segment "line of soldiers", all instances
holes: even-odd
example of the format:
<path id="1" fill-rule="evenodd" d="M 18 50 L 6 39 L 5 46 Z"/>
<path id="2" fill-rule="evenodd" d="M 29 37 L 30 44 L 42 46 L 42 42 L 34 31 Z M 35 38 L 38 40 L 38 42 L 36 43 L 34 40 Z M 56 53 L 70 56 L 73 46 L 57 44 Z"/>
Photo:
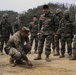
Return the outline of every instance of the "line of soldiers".
<path id="1" fill-rule="evenodd" d="M 3 55 L 2 51 L 4 42 L 5 40 L 6 45 L 4 49 L 7 54 L 11 56 L 10 58 L 10 62 L 12 66 L 15 66 L 17 64 L 25 63 L 25 61 L 28 66 L 32 66 L 32 64 L 28 59 L 26 55 L 30 52 L 31 53 L 33 42 L 34 38 L 35 40 L 35 49 L 34 47 L 35 52 L 33 53 L 38 53 L 38 54 L 36 58 L 33 60 L 41 60 L 42 57 L 41 56 L 43 52 L 44 44 L 45 42 L 45 52 L 46 58 L 44 59 L 48 62 L 50 62 L 51 61 L 49 57 L 51 53 L 51 44 L 52 42 L 53 55 L 55 56 L 59 56 L 61 58 L 65 57 L 65 50 L 66 52 L 65 46 L 67 42 L 67 52 L 71 60 L 75 60 L 76 58 L 76 46 L 75 48 L 76 44 L 76 36 L 74 37 L 76 31 L 75 32 L 76 23 L 71 21 L 70 18 L 69 11 L 67 10 L 66 9 L 63 13 L 61 9 L 58 9 L 57 8 L 55 16 L 51 11 L 50 13 L 50 9 L 48 5 L 44 5 L 43 8 L 43 13 L 40 17 L 38 22 L 38 19 L 36 15 L 35 17 L 34 15 L 33 20 L 29 25 L 29 26 L 26 24 L 24 14 L 20 14 L 18 17 L 18 20 L 15 22 L 14 27 L 14 35 L 13 33 L 12 26 L 8 21 L 8 14 L 4 14 L 3 16 L 3 20 L 0 23 L 0 41 L 1 39 L 0 48 L 1 52 Z M 31 35 L 30 40 L 29 39 L 29 31 Z M 60 47 L 59 45 L 61 41 L 61 49 L 60 51 Z M 73 49 L 72 46 L 72 39 L 74 43 L 73 44 Z M 10 34 L 12 35 L 11 38 L 9 38 Z M 73 53 L 73 57 L 72 55 Z M 74 41 L 73 39 L 74 38 Z M 37 51 L 38 49 L 38 52 Z"/>

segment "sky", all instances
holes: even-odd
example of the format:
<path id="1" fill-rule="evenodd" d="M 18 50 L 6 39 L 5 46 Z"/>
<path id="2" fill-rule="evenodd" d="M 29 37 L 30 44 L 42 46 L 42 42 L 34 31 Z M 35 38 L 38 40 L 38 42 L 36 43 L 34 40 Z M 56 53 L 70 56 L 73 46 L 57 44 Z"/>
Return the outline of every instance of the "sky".
<path id="1" fill-rule="evenodd" d="M 76 4 L 76 0 L 0 0 L 0 11 L 3 10 L 11 10 L 19 12 L 26 11 L 31 8 L 34 8 L 40 5 L 46 4 L 50 2 L 57 3 L 58 2 L 59 3 L 63 3 Z"/>

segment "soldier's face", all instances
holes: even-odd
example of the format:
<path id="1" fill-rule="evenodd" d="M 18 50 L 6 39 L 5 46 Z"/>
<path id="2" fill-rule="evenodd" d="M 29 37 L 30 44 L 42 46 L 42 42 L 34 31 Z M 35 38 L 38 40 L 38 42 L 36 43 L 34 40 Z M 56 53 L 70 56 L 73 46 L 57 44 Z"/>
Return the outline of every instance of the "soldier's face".
<path id="1" fill-rule="evenodd" d="M 49 12 L 49 9 L 43 9 L 43 13 L 46 14 L 50 13 Z"/>
<path id="2" fill-rule="evenodd" d="M 24 38 L 28 36 L 30 34 L 27 32 L 21 32 L 21 37 Z"/>
<path id="3" fill-rule="evenodd" d="M 25 20 L 23 19 L 25 18 L 21 17 L 19 18 L 20 22 L 23 22 Z"/>
<path id="4" fill-rule="evenodd" d="M 35 18 L 34 16 L 33 21 L 36 22 L 37 20 L 36 16 Z"/>
<path id="5" fill-rule="evenodd" d="M 64 15 L 60 12 L 58 15 L 61 17 Z"/>
<path id="6" fill-rule="evenodd" d="M 8 20 L 8 17 L 6 17 L 2 18 L 6 21 Z"/>
<path id="7" fill-rule="evenodd" d="M 66 19 L 69 18 L 69 14 L 67 14 L 69 13 L 65 14 L 65 16 L 64 16 Z"/>
<path id="8" fill-rule="evenodd" d="M 36 16 L 35 18 L 34 16 L 33 21 L 36 22 L 37 20 Z"/>

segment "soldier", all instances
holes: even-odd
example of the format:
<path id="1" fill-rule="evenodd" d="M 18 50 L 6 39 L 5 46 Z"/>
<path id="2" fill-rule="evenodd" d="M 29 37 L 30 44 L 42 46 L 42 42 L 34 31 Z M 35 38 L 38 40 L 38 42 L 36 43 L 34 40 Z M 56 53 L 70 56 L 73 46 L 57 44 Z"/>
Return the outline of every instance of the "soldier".
<path id="1" fill-rule="evenodd" d="M 34 15 L 33 20 L 30 24 L 29 27 L 31 35 L 30 40 L 30 44 L 32 48 L 34 38 L 35 40 L 35 46 L 34 51 L 35 49 L 34 53 L 37 53 L 38 41 L 38 20 L 36 15 L 35 17 Z"/>
<path id="2" fill-rule="evenodd" d="M 16 66 L 16 64 L 18 64 L 20 62 L 21 63 L 23 62 L 23 60 L 26 61 L 26 64 L 31 67 L 32 66 L 32 63 L 28 59 L 26 55 L 27 55 L 27 53 L 31 50 L 31 48 L 28 42 L 27 42 L 27 39 L 25 39 L 25 37 L 28 37 L 28 32 L 29 32 L 29 29 L 25 27 L 24 27 L 15 33 L 9 40 L 5 48 L 5 52 L 10 55 L 11 57 L 10 57 L 10 63 L 12 67 Z M 18 62 L 18 61 L 20 61 Z"/>
<path id="3" fill-rule="evenodd" d="M 58 8 L 56 11 L 55 18 L 55 26 L 56 24 L 55 28 L 55 32 L 57 32 L 59 25 L 59 23 L 61 19 L 63 14 L 62 15 L 62 10 Z M 56 36 L 54 38 L 55 42 L 54 40 L 54 45 L 56 50 L 56 54 L 54 50 L 54 56 L 58 56 L 59 54 L 59 43 L 60 35 Z"/>
<path id="4" fill-rule="evenodd" d="M 75 27 L 74 34 L 75 34 L 73 40 L 73 49 L 72 47 L 73 51 L 73 56 L 69 59 L 72 60 L 76 60 L 76 14 L 75 17 L 75 22 L 74 23 Z"/>
<path id="5" fill-rule="evenodd" d="M 21 28 L 25 26 L 26 28 L 27 26 L 25 21 L 25 17 L 24 14 L 19 14 L 18 17 L 18 19 L 15 23 L 14 28 L 14 32 L 16 32 L 21 29 Z"/>
<path id="6" fill-rule="evenodd" d="M 3 18 L 1 22 L 0 23 L 0 41 L 1 39 L 0 50 L 1 54 L 3 54 L 3 48 L 4 42 L 5 40 L 5 44 L 6 44 L 10 36 L 10 33 L 13 34 L 12 25 L 11 25 L 9 21 L 8 23 L 8 14 L 6 12 L 3 16 Z"/>
<path id="7" fill-rule="evenodd" d="M 73 29 L 74 26 L 72 22 L 73 21 L 70 21 L 69 15 L 69 11 L 67 10 L 65 10 L 63 14 L 63 17 L 60 22 L 59 28 L 57 32 L 57 35 L 61 35 L 61 53 L 60 58 L 61 58 L 65 57 L 64 53 L 65 55 L 65 44 L 67 41 L 68 51 L 69 57 L 71 57 L 72 53 L 72 45 L 71 47 L 73 37 L 73 33 L 74 29 L 73 31 L 74 27 Z"/>
<path id="8" fill-rule="evenodd" d="M 41 55 L 43 51 L 43 48 L 45 39 L 46 39 L 46 43 L 45 50 L 46 59 L 45 60 L 49 62 L 51 61 L 49 58 L 49 56 L 51 52 L 50 46 L 52 42 L 52 40 L 54 36 L 54 32 L 55 28 L 54 23 L 54 17 L 52 13 L 51 13 L 48 5 L 44 5 L 43 8 L 43 13 L 44 11 L 42 22 L 42 24 L 39 24 L 42 26 L 39 26 L 40 34 L 39 45 L 38 50 L 38 54 L 37 58 L 33 59 L 36 60 L 41 60 Z"/>

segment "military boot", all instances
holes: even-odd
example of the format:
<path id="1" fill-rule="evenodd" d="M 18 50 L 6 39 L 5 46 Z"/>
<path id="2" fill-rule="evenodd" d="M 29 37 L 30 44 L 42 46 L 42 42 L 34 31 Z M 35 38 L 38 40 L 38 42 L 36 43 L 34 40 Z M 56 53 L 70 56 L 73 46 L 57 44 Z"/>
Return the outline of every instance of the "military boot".
<path id="1" fill-rule="evenodd" d="M 47 54 L 45 59 L 47 62 L 51 62 L 51 60 L 50 60 L 48 55 Z"/>
<path id="2" fill-rule="evenodd" d="M 37 58 L 33 59 L 36 60 L 41 60 L 41 54 L 38 54 Z"/>
<path id="3" fill-rule="evenodd" d="M 19 64 L 26 65 L 26 61 L 25 63 L 24 61 L 20 59 L 21 60 L 16 60 L 16 64 Z"/>
<path id="4" fill-rule="evenodd" d="M 75 58 L 74 56 L 69 59 L 71 60 L 76 60 L 76 56 Z"/>
<path id="5" fill-rule="evenodd" d="M 57 53 L 54 54 L 54 56 L 59 56 L 60 55 L 58 51 Z"/>
<path id="6" fill-rule="evenodd" d="M 70 55 L 67 57 L 71 58 L 72 56 L 72 54 L 68 54 Z"/>
<path id="7" fill-rule="evenodd" d="M 36 49 L 34 52 L 36 55 L 38 53 Z"/>
<path id="8" fill-rule="evenodd" d="M 64 54 L 63 54 L 58 57 L 61 58 L 65 57 Z"/>
<path id="9" fill-rule="evenodd" d="M 16 66 L 15 60 L 11 57 L 9 60 L 11 66 L 14 67 Z"/>

